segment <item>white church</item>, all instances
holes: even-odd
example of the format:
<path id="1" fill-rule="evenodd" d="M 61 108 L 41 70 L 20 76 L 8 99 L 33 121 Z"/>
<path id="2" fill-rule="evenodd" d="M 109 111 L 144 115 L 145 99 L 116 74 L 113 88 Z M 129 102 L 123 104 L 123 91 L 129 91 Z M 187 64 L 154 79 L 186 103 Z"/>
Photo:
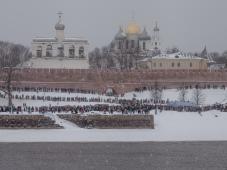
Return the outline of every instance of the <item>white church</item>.
<path id="1" fill-rule="evenodd" d="M 88 40 L 81 38 L 76 38 L 72 37 L 66 39 L 64 29 L 65 31 L 65 26 L 62 21 L 62 13 L 60 12 L 58 13 L 59 17 L 58 21 L 55 26 L 56 34 L 57 35 L 53 38 L 37 38 L 33 39 L 32 44 L 31 50 L 32 52 L 32 59 L 25 63 L 23 67 L 34 68 L 44 68 L 77 69 L 88 69 L 89 67 L 88 55 L 89 51 L 89 44 Z"/>

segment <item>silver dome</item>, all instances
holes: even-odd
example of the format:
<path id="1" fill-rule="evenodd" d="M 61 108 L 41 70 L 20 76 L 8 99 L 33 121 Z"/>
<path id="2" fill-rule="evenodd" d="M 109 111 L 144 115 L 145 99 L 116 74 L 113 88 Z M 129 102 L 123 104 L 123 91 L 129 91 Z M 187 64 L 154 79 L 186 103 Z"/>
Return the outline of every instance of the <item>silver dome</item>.
<path id="1" fill-rule="evenodd" d="M 65 25 L 60 22 L 59 22 L 55 25 L 55 29 L 58 30 L 64 30 L 65 29 Z"/>
<path id="2" fill-rule="evenodd" d="M 120 26 L 120 28 L 118 32 L 115 37 L 115 40 L 122 40 L 126 38 L 126 34 L 124 32 Z"/>
<path id="3" fill-rule="evenodd" d="M 141 40 L 151 40 L 151 37 L 149 36 L 147 31 L 145 27 L 143 31 L 140 35 L 139 38 Z"/>

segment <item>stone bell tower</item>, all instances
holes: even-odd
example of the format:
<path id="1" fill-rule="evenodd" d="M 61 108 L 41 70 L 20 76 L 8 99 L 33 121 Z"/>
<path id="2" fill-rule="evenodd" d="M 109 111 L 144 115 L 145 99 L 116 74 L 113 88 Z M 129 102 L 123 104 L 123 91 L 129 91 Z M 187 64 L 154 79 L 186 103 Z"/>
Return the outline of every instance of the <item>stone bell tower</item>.
<path id="1" fill-rule="evenodd" d="M 62 21 L 62 17 L 63 13 L 62 12 L 58 12 L 60 13 L 56 13 L 59 15 L 59 19 L 56 25 L 55 26 L 56 33 L 56 37 L 59 42 L 62 42 L 63 41 L 65 37 L 64 34 L 65 26 Z"/>

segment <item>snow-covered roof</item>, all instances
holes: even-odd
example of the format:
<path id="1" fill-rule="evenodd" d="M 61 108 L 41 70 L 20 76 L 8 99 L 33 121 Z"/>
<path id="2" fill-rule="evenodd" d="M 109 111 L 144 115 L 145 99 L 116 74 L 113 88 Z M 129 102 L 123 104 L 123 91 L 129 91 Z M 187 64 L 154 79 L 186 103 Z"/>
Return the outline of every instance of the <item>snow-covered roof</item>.
<path id="1" fill-rule="evenodd" d="M 177 53 L 168 54 L 166 53 L 162 53 L 157 55 L 153 57 L 150 56 L 145 58 L 139 61 L 144 62 L 145 62 L 149 61 L 153 59 L 196 59 L 200 60 L 205 58 L 198 57 L 190 54 L 189 54 L 181 52 L 177 52 Z M 151 49 L 150 51 L 152 51 Z"/>
<path id="2" fill-rule="evenodd" d="M 65 42 L 84 42 L 88 43 L 88 40 L 78 37 L 69 37 L 71 38 L 66 38 L 62 41 Z M 48 38 L 36 37 L 38 38 L 34 38 L 33 41 L 34 42 L 57 42 L 57 39 L 55 38 Z"/>
<path id="3" fill-rule="evenodd" d="M 84 41 L 82 42 L 87 42 L 89 41 L 80 37 L 69 37 L 71 38 L 66 38 L 65 37 L 64 42 L 75 42 L 80 41 L 78 42 Z"/>
<path id="4" fill-rule="evenodd" d="M 151 60 L 149 59 L 153 59 L 150 57 L 146 57 L 148 58 L 145 58 L 139 61 L 145 62 Z"/>
<path id="5" fill-rule="evenodd" d="M 33 41 L 34 42 L 55 42 L 58 40 L 55 38 L 48 38 L 40 37 L 36 37 L 38 38 L 34 38 Z"/>
<path id="6" fill-rule="evenodd" d="M 181 52 L 176 52 L 178 53 L 168 54 L 165 53 L 164 55 L 163 53 L 158 55 L 152 58 L 155 59 L 163 58 L 170 59 L 202 59 L 202 58 L 194 56 L 193 55 Z"/>
<path id="7" fill-rule="evenodd" d="M 225 68 L 225 64 L 212 64 L 208 67 L 211 69 L 218 69 L 216 70 L 220 69 L 224 69 Z"/>

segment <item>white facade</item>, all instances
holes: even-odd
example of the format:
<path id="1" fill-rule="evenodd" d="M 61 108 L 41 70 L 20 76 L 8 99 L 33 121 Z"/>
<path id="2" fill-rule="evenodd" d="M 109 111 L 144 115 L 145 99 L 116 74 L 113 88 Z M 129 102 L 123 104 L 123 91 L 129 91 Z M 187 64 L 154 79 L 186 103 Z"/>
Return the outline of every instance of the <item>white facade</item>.
<path id="1" fill-rule="evenodd" d="M 166 54 L 168 53 L 163 53 L 158 55 L 154 57 L 148 57 L 144 59 L 139 61 L 139 64 L 140 68 L 144 69 L 157 70 L 207 70 L 209 61 L 210 60 L 199 57 L 194 56 L 190 54 L 188 54 L 181 52 L 176 52 L 178 53 Z"/>
<path id="2" fill-rule="evenodd" d="M 64 68 L 67 68 L 67 60 L 69 60 L 72 66 L 70 67 L 72 68 L 77 69 L 88 69 L 89 67 L 88 60 L 89 44 L 87 40 L 86 39 L 78 38 L 65 38 L 64 29 L 65 31 L 65 26 L 62 22 L 61 12 L 60 14 L 59 12 L 59 19 L 56 25 L 55 24 L 56 36 L 55 38 L 37 38 L 33 39 L 32 44 L 32 54 L 33 58 L 31 59 L 30 63 L 26 63 L 26 66 L 43 68 L 43 62 L 48 61 L 49 61 L 47 67 L 50 68 L 54 68 L 59 67 L 64 64 Z M 42 65 L 38 64 L 42 62 Z M 82 64 L 77 64 L 79 63 L 84 63 Z M 49 64 L 53 63 L 53 65 Z M 75 68 L 73 66 L 74 64 Z M 38 63 L 36 62 L 39 61 Z"/>

